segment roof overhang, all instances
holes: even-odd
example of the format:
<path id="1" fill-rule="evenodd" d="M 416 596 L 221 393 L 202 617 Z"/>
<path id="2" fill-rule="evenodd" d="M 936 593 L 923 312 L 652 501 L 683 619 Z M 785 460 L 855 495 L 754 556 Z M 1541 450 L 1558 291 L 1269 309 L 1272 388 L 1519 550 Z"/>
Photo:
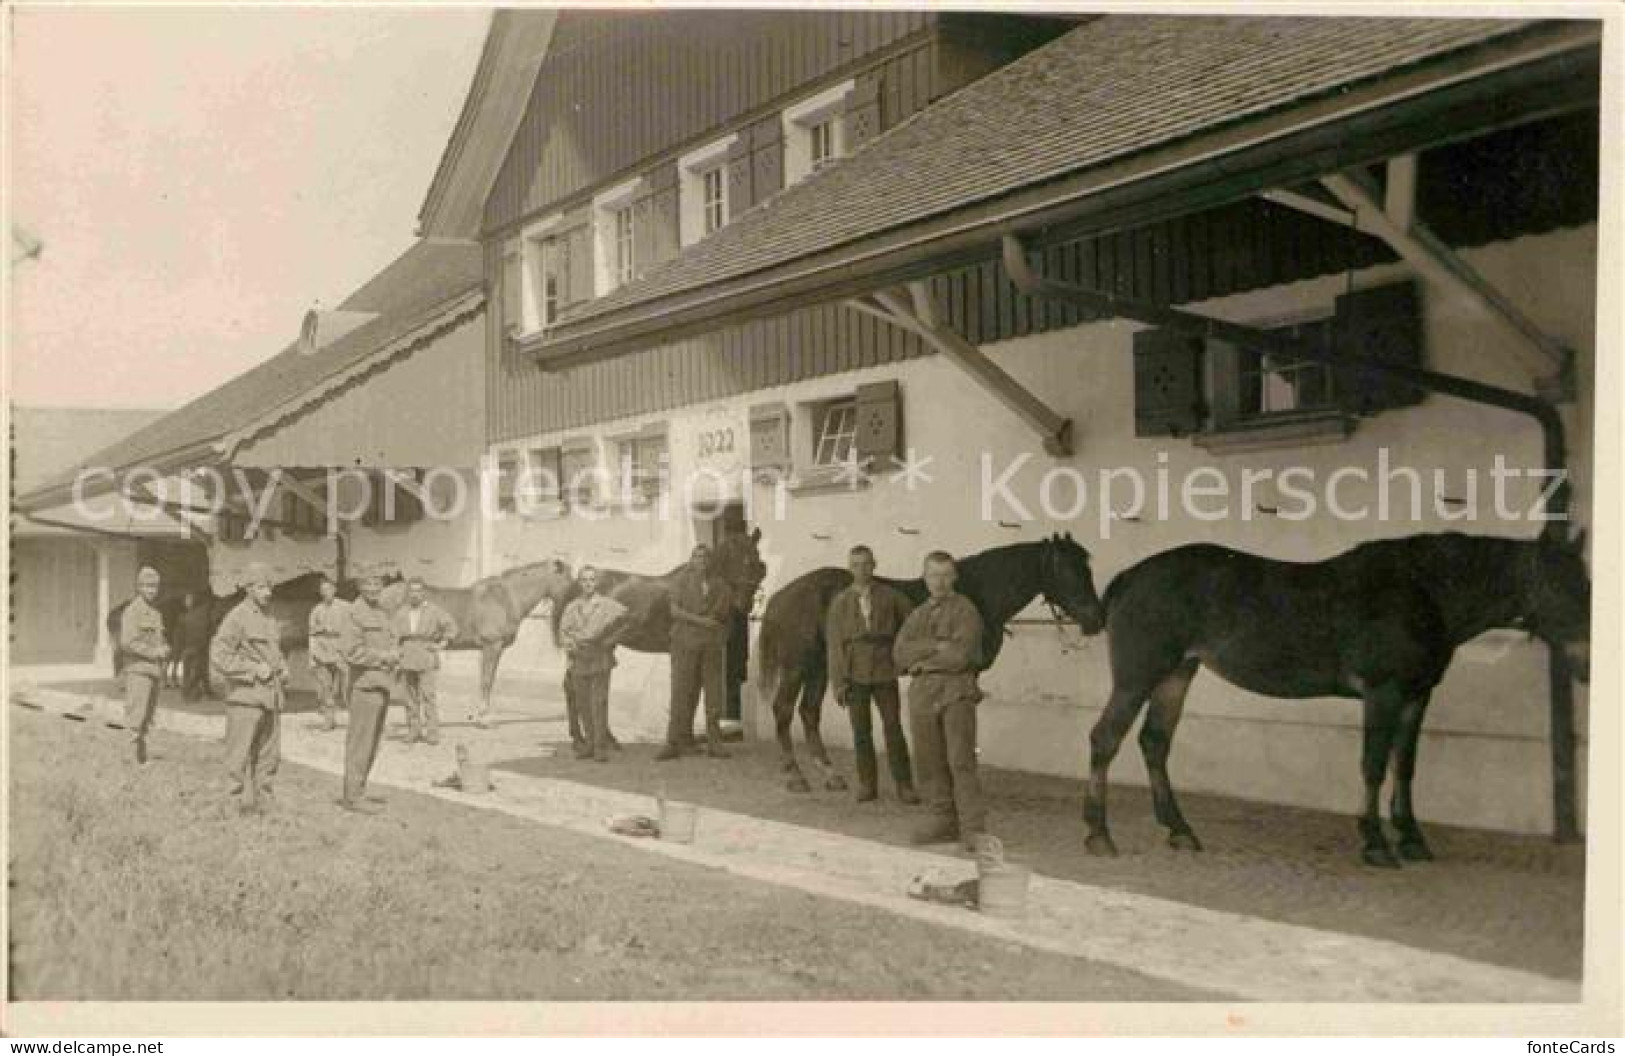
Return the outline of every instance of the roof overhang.
<path id="1" fill-rule="evenodd" d="M 1268 190 L 1527 122 L 1595 106 L 1599 96 L 1601 29 L 1593 23 L 1571 22 L 1489 45 L 1339 93 L 1038 185 L 754 273 L 574 321 L 568 321 L 519 347 L 546 369 L 563 369 L 674 341 L 752 318 L 780 315 L 805 306 L 841 300 L 995 257 L 1003 235 L 1021 235 L 1032 247 L 1146 224 L 1215 207 Z"/>

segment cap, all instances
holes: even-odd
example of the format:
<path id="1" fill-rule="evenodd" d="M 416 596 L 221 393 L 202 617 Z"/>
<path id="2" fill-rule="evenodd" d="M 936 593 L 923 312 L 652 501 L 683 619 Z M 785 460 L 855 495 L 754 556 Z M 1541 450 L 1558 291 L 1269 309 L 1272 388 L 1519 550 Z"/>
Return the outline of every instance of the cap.
<path id="1" fill-rule="evenodd" d="M 139 571 L 136 577 L 136 581 L 138 584 L 150 582 L 153 583 L 159 583 L 161 579 L 159 572 L 155 569 L 149 566 L 144 566 Z"/>

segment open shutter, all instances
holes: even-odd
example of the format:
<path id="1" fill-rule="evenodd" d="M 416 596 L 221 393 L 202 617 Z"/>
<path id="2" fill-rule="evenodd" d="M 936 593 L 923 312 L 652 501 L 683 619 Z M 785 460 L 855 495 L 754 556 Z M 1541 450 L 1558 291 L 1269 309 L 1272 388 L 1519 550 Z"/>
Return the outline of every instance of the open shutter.
<path id="1" fill-rule="evenodd" d="M 848 98 L 847 108 L 842 118 L 845 128 L 845 143 L 850 154 L 881 133 L 881 113 L 880 109 L 881 75 L 877 70 L 857 77 L 852 94 Z"/>
<path id="2" fill-rule="evenodd" d="M 501 309 L 505 331 L 510 334 L 520 334 L 524 328 L 522 312 L 522 261 L 520 240 L 512 237 L 503 244 L 501 264 L 502 276 Z"/>
<path id="3" fill-rule="evenodd" d="M 1334 345 L 1344 355 L 1414 367 L 1422 367 L 1422 333 L 1418 290 L 1413 282 L 1403 282 L 1348 294 L 1337 299 L 1334 321 Z M 1337 368 L 1334 375 L 1338 403 L 1351 413 L 1366 415 L 1419 403 L 1426 395 L 1421 389 L 1381 373 L 1353 366 Z"/>
<path id="4" fill-rule="evenodd" d="M 900 393 L 895 379 L 859 386 L 856 395 L 855 450 L 858 460 L 871 459 L 871 468 L 880 468 L 899 454 L 901 435 Z"/>
<path id="5" fill-rule="evenodd" d="M 573 304 L 591 299 L 593 295 L 593 242 L 591 225 L 583 218 L 581 222 L 570 228 L 564 237 L 565 247 L 565 265 L 568 275 L 566 300 Z"/>
<path id="6" fill-rule="evenodd" d="M 753 473 L 788 472 L 791 466 L 789 420 L 789 410 L 782 402 L 752 407 L 750 413 L 750 463 Z"/>
<path id="7" fill-rule="evenodd" d="M 675 257 L 680 247 L 679 218 L 679 192 L 677 164 L 673 161 L 654 170 L 649 177 L 652 194 L 652 212 L 650 220 L 650 262 L 655 263 Z"/>
<path id="8" fill-rule="evenodd" d="M 752 152 L 750 136 L 740 135 L 730 144 L 727 163 L 727 191 L 729 219 L 737 218 L 754 204 L 752 193 Z"/>
<path id="9" fill-rule="evenodd" d="M 784 148 L 782 122 L 776 114 L 754 124 L 750 131 L 752 158 L 752 188 L 753 204 L 759 204 L 782 189 L 784 185 Z"/>
<path id="10" fill-rule="evenodd" d="M 1135 436 L 1139 437 L 1184 436 L 1194 433 L 1201 427 L 1204 412 L 1201 381 L 1203 342 L 1198 338 L 1166 330 L 1144 330 L 1134 335 Z"/>

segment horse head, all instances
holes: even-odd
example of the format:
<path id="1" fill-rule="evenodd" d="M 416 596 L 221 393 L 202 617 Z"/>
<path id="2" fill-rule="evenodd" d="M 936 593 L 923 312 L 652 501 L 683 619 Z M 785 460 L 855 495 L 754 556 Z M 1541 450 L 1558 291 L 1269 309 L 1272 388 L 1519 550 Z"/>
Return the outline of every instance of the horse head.
<path id="1" fill-rule="evenodd" d="M 1591 584 L 1584 559 L 1585 532 L 1581 531 L 1567 539 L 1544 536 L 1535 544 L 1523 577 L 1524 609 L 1519 622 L 1533 634 L 1555 647 L 1563 648 L 1578 680 L 1587 681 L 1589 676 L 1589 657 Z"/>
<path id="2" fill-rule="evenodd" d="M 1052 606 L 1059 609 L 1075 621 L 1086 636 L 1099 633 L 1105 627 L 1105 608 L 1096 590 L 1091 571 L 1089 552 L 1072 538 L 1071 532 L 1053 535 L 1043 542 L 1040 579 L 1043 597 Z"/>
<path id="3" fill-rule="evenodd" d="M 716 546 L 713 555 L 717 574 L 728 585 L 735 610 L 747 615 L 754 606 L 758 592 L 767 575 L 767 568 L 760 555 L 759 546 L 762 534 L 759 528 L 749 533 L 727 535 Z"/>

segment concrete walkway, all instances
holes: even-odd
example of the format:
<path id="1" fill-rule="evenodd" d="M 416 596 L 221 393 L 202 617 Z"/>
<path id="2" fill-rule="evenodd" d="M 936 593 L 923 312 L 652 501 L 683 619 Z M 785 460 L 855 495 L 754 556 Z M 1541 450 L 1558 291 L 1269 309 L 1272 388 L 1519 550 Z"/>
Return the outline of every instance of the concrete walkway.
<path id="1" fill-rule="evenodd" d="M 463 740 L 489 763 L 535 754 L 536 724 L 526 723 L 525 745 L 516 748 L 501 727 L 480 731 L 452 727 L 447 745 L 407 749 L 386 739 L 373 776 L 373 785 L 400 788 L 637 846 L 647 851 L 809 893 L 880 908 L 889 912 L 1049 951 L 1109 963 L 1166 980 L 1263 1002 L 1510 1002 L 1538 1004 L 1579 1001 L 1579 983 L 1369 938 L 1282 923 L 1086 884 L 1035 875 L 1025 918 L 1006 921 L 963 909 L 917 902 L 903 895 L 913 877 L 955 882 L 973 875 L 975 865 L 965 858 L 897 847 L 723 811 L 703 810 L 693 845 L 631 839 L 608 832 L 606 819 L 620 814 L 656 814 L 652 798 L 572 782 L 498 772 L 491 794 L 469 795 L 431 787 L 453 769 L 450 741 Z M 307 716 L 289 717 L 283 724 L 283 758 L 336 775 L 342 772 L 343 733 L 315 733 Z M 123 705 L 108 698 L 61 692 L 42 685 L 17 684 L 11 696 L 20 704 L 117 724 Z M 220 717 L 167 711 L 160 716 L 160 729 L 195 737 L 218 740 L 223 726 Z M 562 723 L 546 723 L 547 731 L 563 739 Z"/>

